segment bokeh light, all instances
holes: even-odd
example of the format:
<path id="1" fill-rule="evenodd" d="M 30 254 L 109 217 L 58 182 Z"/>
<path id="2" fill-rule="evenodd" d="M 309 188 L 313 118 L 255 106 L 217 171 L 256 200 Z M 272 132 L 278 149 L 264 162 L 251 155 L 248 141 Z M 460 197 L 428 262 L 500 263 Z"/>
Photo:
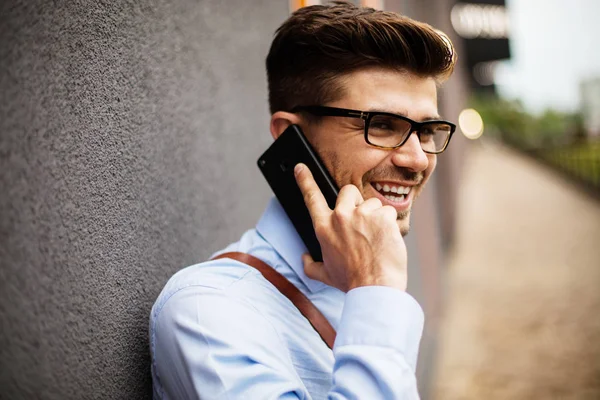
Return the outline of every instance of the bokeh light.
<path id="1" fill-rule="evenodd" d="M 484 129 L 484 125 L 481 115 L 474 109 L 470 108 L 462 111 L 459 115 L 459 126 L 461 130 L 465 137 L 473 140 L 479 138 L 482 134 Z"/>

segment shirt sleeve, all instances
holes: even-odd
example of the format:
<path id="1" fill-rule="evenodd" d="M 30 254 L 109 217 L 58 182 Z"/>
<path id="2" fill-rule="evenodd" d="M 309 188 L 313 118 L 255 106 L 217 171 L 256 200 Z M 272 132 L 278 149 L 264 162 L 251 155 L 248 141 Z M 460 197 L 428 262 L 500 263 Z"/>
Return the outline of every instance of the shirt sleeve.
<path id="1" fill-rule="evenodd" d="M 177 291 L 155 315 L 151 332 L 151 341 L 155 381 L 155 392 L 158 398 L 173 399 L 223 398 L 229 399 L 311 399 L 310 395 L 294 368 L 284 341 L 266 317 L 250 304 L 227 294 L 225 290 L 196 286 Z M 365 287 L 352 290 L 347 294 L 334 349 L 333 381 L 328 395 L 329 399 L 375 399 L 379 398 L 410 399 L 418 398 L 414 368 L 423 322 L 422 311 L 414 299 L 402 291 L 384 287 Z"/>
<path id="2" fill-rule="evenodd" d="M 339 399 L 353 398 L 368 399 L 382 398 L 389 399 L 419 399 L 415 372 L 419 346 L 424 322 L 424 317 L 421 307 L 409 294 L 395 288 L 378 286 L 367 286 L 354 289 L 347 293 L 334 347 L 335 360 L 333 378 L 333 385 L 330 398 Z"/>

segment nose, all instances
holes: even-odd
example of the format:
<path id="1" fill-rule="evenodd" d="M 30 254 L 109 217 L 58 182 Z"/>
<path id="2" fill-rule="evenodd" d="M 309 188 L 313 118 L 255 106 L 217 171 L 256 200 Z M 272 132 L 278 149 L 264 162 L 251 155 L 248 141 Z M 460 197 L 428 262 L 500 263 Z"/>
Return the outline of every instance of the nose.
<path id="1" fill-rule="evenodd" d="M 429 162 L 427 155 L 423 150 L 416 132 L 412 132 L 406 142 L 400 147 L 394 150 L 392 157 L 392 161 L 396 166 L 410 169 L 414 172 L 421 172 L 427 169 Z"/>

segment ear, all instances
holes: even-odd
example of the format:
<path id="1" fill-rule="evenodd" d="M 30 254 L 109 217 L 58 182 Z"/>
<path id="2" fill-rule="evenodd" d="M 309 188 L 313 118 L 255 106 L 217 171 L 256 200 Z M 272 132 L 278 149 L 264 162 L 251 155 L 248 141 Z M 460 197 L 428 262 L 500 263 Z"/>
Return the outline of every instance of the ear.
<path id="1" fill-rule="evenodd" d="M 271 116 L 270 127 L 270 131 L 273 138 L 276 139 L 292 124 L 300 124 L 302 120 L 300 116 L 296 114 L 288 112 L 282 111 L 277 111 Z"/>

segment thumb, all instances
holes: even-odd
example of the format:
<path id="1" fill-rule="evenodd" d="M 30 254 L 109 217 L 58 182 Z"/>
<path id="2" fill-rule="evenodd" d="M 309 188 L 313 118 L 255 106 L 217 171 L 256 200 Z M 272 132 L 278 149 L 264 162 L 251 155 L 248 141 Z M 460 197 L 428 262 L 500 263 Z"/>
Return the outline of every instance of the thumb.
<path id="1" fill-rule="evenodd" d="M 329 284 L 327 276 L 323 267 L 323 262 L 315 262 L 309 253 L 302 254 L 302 259 L 304 266 L 304 271 L 306 275 L 310 278 L 324 283 Z"/>

